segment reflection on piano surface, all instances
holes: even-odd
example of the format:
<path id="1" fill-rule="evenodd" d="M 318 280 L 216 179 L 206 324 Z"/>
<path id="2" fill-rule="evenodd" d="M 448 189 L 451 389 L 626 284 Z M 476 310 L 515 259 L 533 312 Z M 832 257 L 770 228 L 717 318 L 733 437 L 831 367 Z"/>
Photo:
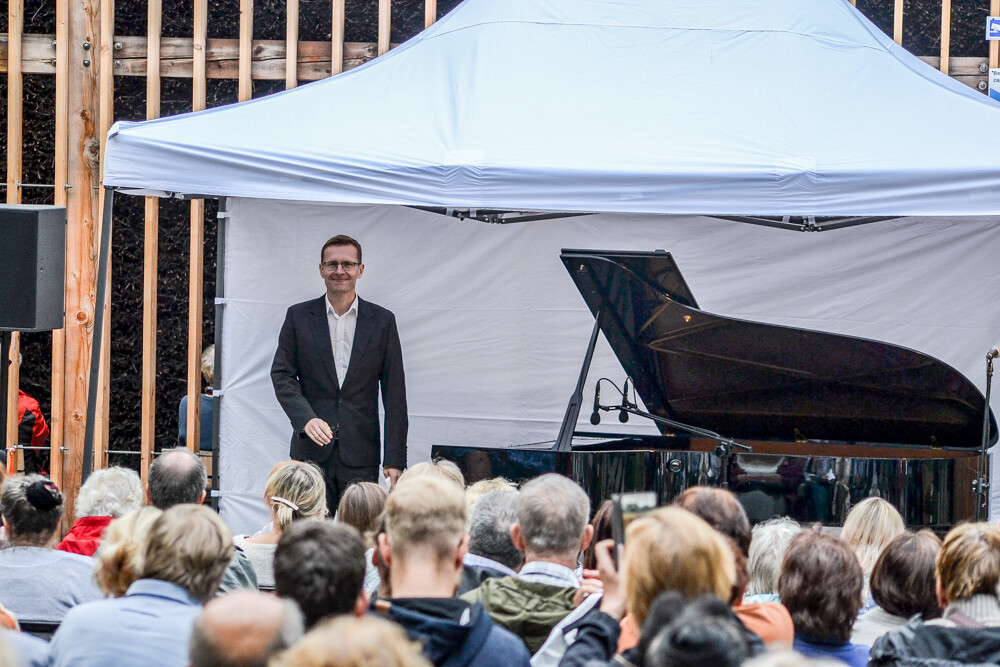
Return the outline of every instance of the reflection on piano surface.
<path id="1" fill-rule="evenodd" d="M 654 490 L 665 503 L 693 485 L 727 485 L 740 498 L 754 522 L 785 514 L 798 520 L 840 524 L 851 506 L 868 496 L 881 496 L 899 508 L 909 526 L 944 527 L 974 515 L 972 483 L 976 477 L 985 399 L 959 371 L 922 353 L 881 342 L 722 317 L 701 311 L 669 253 L 563 251 L 562 259 L 596 319 L 595 331 L 561 431 L 549 448 L 511 446 L 499 449 L 435 446 L 431 454 L 458 462 L 469 482 L 498 475 L 519 481 L 547 472 L 560 472 L 580 482 L 595 503 L 620 491 Z M 753 454 L 717 455 L 715 441 L 685 435 L 660 423 L 660 436 L 625 436 L 575 432 L 584 384 L 598 329 L 605 335 L 651 415 L 714 431 L 752 446 Z M 997 441 L 996 421 L 990 413 L 990 444 Z"/>

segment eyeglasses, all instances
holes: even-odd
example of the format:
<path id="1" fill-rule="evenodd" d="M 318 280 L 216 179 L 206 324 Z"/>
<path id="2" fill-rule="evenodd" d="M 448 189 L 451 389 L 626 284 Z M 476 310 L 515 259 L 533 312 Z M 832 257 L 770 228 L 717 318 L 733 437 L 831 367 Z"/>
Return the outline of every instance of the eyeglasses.
<path id="1" fill-rule="evenodd" d="M 336 271 L 339 267 L 348 272 L 353 270 L 359 266 L 359 262 L 349 261 L 344 261 L 340 262 L 334 261 L 320 263 L 325 270 L 332 271 Z"/>

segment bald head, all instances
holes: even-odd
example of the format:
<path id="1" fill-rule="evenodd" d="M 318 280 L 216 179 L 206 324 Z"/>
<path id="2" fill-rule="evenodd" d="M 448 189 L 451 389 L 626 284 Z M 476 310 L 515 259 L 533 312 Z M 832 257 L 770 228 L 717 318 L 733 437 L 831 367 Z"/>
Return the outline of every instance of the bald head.
<path id="1" fill-rule="evenodd" d="M 200 504 L 203 500 L 207 483 L 207 472 L 199 457 L 188 449 L 180 447 L 166 450 L 151 464 L 148 477 L 148 488 L 151 504 L 163 510 L 178 504 Z"/>
<path id="2" fill-rule="evenodd" d="M 271 595 L 254 591 L 235 591 L 226 595 L 212 599 L 195 622 L 190 643 L 190 667 L 264 667 L 272 655 L 291 646 L 303 633 L 303 623 L 300 613 L 294 604 Z"/>

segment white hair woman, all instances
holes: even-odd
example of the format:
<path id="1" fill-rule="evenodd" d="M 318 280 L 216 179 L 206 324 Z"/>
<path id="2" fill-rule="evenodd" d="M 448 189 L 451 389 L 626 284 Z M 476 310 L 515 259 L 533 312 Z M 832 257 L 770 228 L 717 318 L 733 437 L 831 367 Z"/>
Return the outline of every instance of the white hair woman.
<path id="1" fill-rule="evenodd" d="M 271 527 L 268 532 L 251 537 L 245 536 L 235 536 L 233 542 L 235 547 L 244 551 L 254 568 L 260 588 L 267 590 L 275 588 L 273 563 L 276 546 L 285 530 L 294 521 L 302 519 L 323 518 L 327 513 L 325 482 L 321 470 L 314 464 L 309 462 L 289 461 L 277 465 L 273 468 L 266 485 L 264 499 L 271 512 Z"/>
<path id="2" fill-rule="evenodd" d="M 75 505 L 76 520 L 70 530 L 56 548 L 63 551 L 89 556 L 93 556 L 100 544 L 105 530 L 112 521 L 142 507 L 144 498 L 142 483 L 138 474 L 132 470 L 120 467 L 112 467 L 94 471 L 80 488 Z"/>

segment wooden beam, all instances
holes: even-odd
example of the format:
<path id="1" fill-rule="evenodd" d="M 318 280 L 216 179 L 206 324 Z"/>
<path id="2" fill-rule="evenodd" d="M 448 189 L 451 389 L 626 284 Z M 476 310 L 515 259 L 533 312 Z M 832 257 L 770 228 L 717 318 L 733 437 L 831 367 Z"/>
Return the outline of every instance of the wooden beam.
<path id="1" fill-rule="evenodd" d="M 55 80 L 54 205 L 67 206 L 68 156 L 68 110 L 69 100 L 68 81 L 69 0 L 56 0 L 56 24 L 55 47 L 56 65 Z M 50 477 L 61 489 L 64 485 L 62 448 L 63 443 L 65 384 L 66 344 L 65 331 L 66 323 L 64 317 L 63 328 L 53 331 L 52 339 L 51 413 L 49 418 L 50 434 Z"/>
<path id="2" fill-rule="evenodd" d="M 153 451 L 155 438 L 156 375 L 158 276 L 158 197 L 145 197 L 144 229 L 142 363 L 140 450 L 140 456 L 144 459 L 144 453 Z M 146 91 L 146 119 L 150 120 L 159 118 L 161 90 L 159 71 L 159 52 L 162 21 L 162 0 L 147 0 L 147 31 L 148 41 Z"/>
<path id="3" fill-rule="evenodd" d="M 8 45 L 8 59 L 10 66 L 7 72 L 7 105 L 6 168 L 6 203 L 11 204 L 21 204 L 23 128 L 23 76 L 21 71 L 23 19 L 23 0 L 9 0 L 8 11 L 9 40 Z M 9 364 L 9 374 L 7 378 L 7 401 L 0 409 L 5 411 L 6 429 L 1 435 L 6 448 L 10 450 L 10 463 L 19 458 L 11 448 L 17 445 L 18 422 L 19 354 L 19 332 L 14 332 L 11 341 L 9 360 L 0 360 L 0 363 Z"/>
<path id="4" fill-rule="evenodd" d="M 285 86 L 287 90 L 298 86 L 298 40 L 299 18 L 299 0 L 287 0 L 286 11 L 286 37 L 285 44 L 287 45 L 285 61 Z"/>
<path id="5" fill-rule="evenodd" d="M 331 66 L 331 75 L 337 74 L 343 71 L 343 64 L 345 48 L 344 41 L 345 17 L 345 0 L 332 0 L 332 8 L 331 15 L 332 21 L 331 54 L 330 58 Z"/>
<path id="6" fill-rule="evenodd" d="M 382 55 L 387 52 L 389 48 L 391 25 L 391 0 L 378 0 L 378 31 L 377 35 L 378 51 L 378 55 Z"/>
<path id="7" fill-rule="evenodd" d="M 993 40 L 989 42 L 989 68 L 995 68 L 1000 67 L 1000 41 Z M 990 15 L 993 16 L 1000 15 L 1000 0 L 991 0 L 990 5 Z"/>
<path id="8" fill-rule="evenodd" d="M 904 0 L 894 0 L 894 17 L 893 38 L 896 43 L 900 45 L 902 44 L 903 34 L 903 18 Z"/>
<path id="9" fill-rule="evenodd" d="M 7 404 L 1 407 L 6 410 L 6 431 L 3 435 L 8 451 L 8 464 L 18 462 L 12 466 L 8 465 L 8 470 L 18 471 L 18 465 L 23 459 L 23 453 L 19 450 L 10 449 L 18 444 L 18 405 L 20 338 L 20 332 L 12 332 L 9 356 L 9 366 Z"/>
<path id="10" fill-rule="evenodd" d="M 437 0 L 425 0 L 425 28 L 429 27 L 436 22 L 437 16 Z"/>
<path id="11" fill-rule="evenodd" d="M 239 49 L 238 100 L 242 102 L 252 98 L 252 74 L 253 0 L 240 0 Z"/>
<path id="12" fill-rule="evenodd" d="M 940 71 L 945 74 L 949 74 L 950 56 L 951 5 L 951 0 L 942 0 L 941 31 L 940 62 Z"/>
<path id="13" fill-rule="evenodd" d="M 193 101 L 193 110 L 198 111 L 205 108 L 206 100 L 206 71 L 208 44 L 207 35 L 207 0 L 194 0 L 192 53 Z M 161 60 L 163 50 L 161 41 Z"/>

